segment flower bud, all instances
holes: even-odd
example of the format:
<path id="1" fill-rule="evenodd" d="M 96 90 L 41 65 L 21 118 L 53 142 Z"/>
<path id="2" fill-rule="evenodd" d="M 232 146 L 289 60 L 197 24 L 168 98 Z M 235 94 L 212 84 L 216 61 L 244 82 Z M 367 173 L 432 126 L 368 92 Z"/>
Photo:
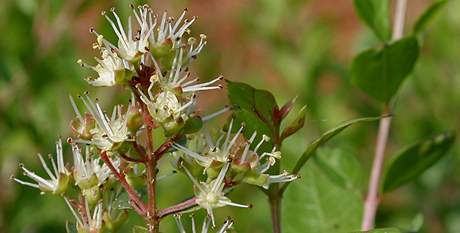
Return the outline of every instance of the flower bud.
<path id="1" fill-rule="evenodd" d="M 249 171 L 246 175 L 242 180 L 242 182 L 249 184 L 260 186 L 262 186 L 266 185 L 269 179 L 269 175 L 261 173 L 258 173 L 253 171 Z"/>
<path id="2" fill-rule="evenodd" d="M 71 129 L 75 136 L 81 139 L 87 140 L 91 140 L 92 136 L 91 131 L 96 125 L 96 124 L 95 120 L 91 114 L 87 113 L 86 113 L 82 119 L 84 120 L 81 120 L 78 118 L 73 119 L 70 123 L 70 125 Z"/>
<path id="3" fill-rule="evenodd" d="M 130 132 L 134 135 L 136 134 L 136 133 L 143 124 L 143 119 L 138 106 L 134 104 L 129 107 L 127 114 L 127 125 Z"/>
<path id="4" fill-rule="evenodd" d="M 162 123 L 161 125 L 165 132 L 165 136 L 169 137 L 174 135 L 181 131 L 185 124 L 183 117 L 178 117 L 180 118 L 168 120 Z"/>
<path id="5" fill-rule="evenodd" d="M 93 206 L 97 204 L 101 198 L 101 193 L 98 186 L 93 186 L 93 187 L 86 189 L 82 189 L 82 193 L 85 198 L 90 206 Z"/>
<path id="6" fill-rule="evenodd" d="M 103 213 L 103 218 L 105 226 L 110 232 L 116 232 L 120 227 L 128 218 L 128 211 L 126 210 L 122 210 L 116 217 L 112 217 L 107 211 Z"/>
<path id="7" fill-rule="evenodd" d="M 56 195 L 60 195 L 64 194 L 67 190 L 71 179 L 71 176 L 66 174 L 61 173 L 58 178 L 58 184 L 56 188 L 57 189 L 52 190 L 52 193 Z"/>

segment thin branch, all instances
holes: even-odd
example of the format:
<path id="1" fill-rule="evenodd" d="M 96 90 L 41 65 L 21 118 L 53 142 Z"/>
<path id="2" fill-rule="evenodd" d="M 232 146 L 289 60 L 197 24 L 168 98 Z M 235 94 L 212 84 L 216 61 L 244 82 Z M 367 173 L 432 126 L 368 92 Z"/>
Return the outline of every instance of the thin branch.
<path id="1" fill-rule="evenodd" d="M 163 143 L 160 147 L 155 150 L 154 155 L 158 161 L 170 148 L 171 148 L 173 143 L 180 138 L 181 134 L 180 136 L 179 134 L 169 139 Z"/>
<path id="2" fill-rule="evenodd" d="M 382 170 L 384 159 L 385 149 L 388 139 L 392 117 L 388 117 L 380 119 L 379 129 L 377 138 L 374 158 L 368 190 L 367 196 L 365 201 L 364 212 L 361 230 L 366 231 L 374 228 L 376 214 L 379 203 L 379 187 Z M 399 40 L 403 35 L 407 2 L 407 0 L 397 0 L 396 4 L 393 28 L 392 40 Z M 388 113 L 388 109 L 386 109 L 384 113 Z"/>
<path id="3" fill-rule="evenodd" d="M 119 172 L 118 172 L 109 158 L 106 151 L 101 152 L 101 158 L 109 168 L 127 192 L 132 202 L 131 203 L 135 211 L 142 216 L 145 216 L 146 212 L 146 208 L 144 204 L 134 189 L 130 186 L 126 180 L 125 175 Z"/>
<path id="4" fill-rule="evenodd" d="M 196 197 L 194 197 L 187 200 L 170 207 L 163 209 L 158 211 L 158 217 L 161 218 L 165 217 L 169 215 L 177 213 L 188 209 L 193 207 L 197 205 L 196 202 Z"/>

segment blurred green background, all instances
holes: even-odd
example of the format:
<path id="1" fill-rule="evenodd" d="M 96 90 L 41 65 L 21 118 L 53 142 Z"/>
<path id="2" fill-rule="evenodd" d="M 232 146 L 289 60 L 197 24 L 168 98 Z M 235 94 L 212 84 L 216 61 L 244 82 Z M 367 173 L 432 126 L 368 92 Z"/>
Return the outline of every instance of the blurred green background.
<path id="1" fill-rule="evenodd" d="M 206 33 L 209 42 L 193 68 L 198 78 L 207 79 L 223 74 L 227 79 L 243 81 L 273 92 L 281 105 L 293 96 L 299 95 L 298 108 L 305 103 L 308 107 L 306 126 L 299 134 L 288 139 L 283 149 L 284 154 L 283 167 L 290 168 L 307 144 L 321 133 L 342 121 L 358 117 L 379 115 L 382 108 L 349 83 L 349 68 L 352 57 L 361 50 L 377 43 L 377 39 L 358 20 L 351 0 L 188 0 L 158 1 L 149 2 L 156 11 L 168 10 L 172 15 L 177 15 L 186 7 L 199 18 L 192 28 L 193 34 Z M 18 162 L 23 162 L 34 170 L 40 168 L 35 153 L 54 153 L 54 142 L 59 136 L 66 137 L 70 135 L 68 123 L 73 115 L 68 99 L 69 94 L 76 95 L 86 90 L 99 97 L 106 106 L 126 100 L 126 90 L 92 89 L 81 79 L 90 73 L 76 65 L 77 58 L 89 60 L 97 53 L 90 48 L 94 38 L 88 32 L 89 26 L 94 26 L 105 35 L 113 37 L 100 12 L 114 6 L 126 16 L 129 12 L 128 1 L 65 0 L 1 0 L 0 8 L 0 232 L 9 233 L 65 232 L 65 220 L 73 218 L 61 198 L 41 195 L 37 191 L 10 182 L 9 177 L 18 172 Z M 413 74 L 402 87 L 395 103 L 394 119 L 386 158 L 408 145 L 446 130 L 460 130 L 460 1 L 449 2 L 433 22 L 423 40 L 422 54 Z M 377 218 L 377 226 L 391 226 L 408 227 L 417 215 L 422 214 L 425 220 L 422 232 L 438 233 L 447 232 L 460 232 L 460 147 L 456 144 L 448 155 L 415 182 L 384 197 Z M 236 202 L 255 204 L 251 210 L 224 208 L 217 211 L 220 220 L 229 215 L 235 218 L 237 232 L 271 232 L 270 219 L 265 196 L 253 188 L 244 186 L 230 195 Z M 327 145 L 356 156 L 365 172 L 357 178 L 365 187 L 372 159 L 377 122 L 355 126 Z M 299 232 L 299 226 L 310 221 L 302 191 L 310 189 L 311 179 L 298 180 L 286 194 L 284 226 L 286 232 Z M 165 181 L 160 187 L 161 208 L 191 196 L 191 183 L 179 176 Z M 225 94 L 212 92 L 202 95 L 200 109 L 207 113 L 226 103 Z M 408 1 L 407 25 L 411 25 L 432 0 Z M 173 220 L 169 217 L 163 224 L 163 232 L 174 232 Z M 321 172 L 313 172 L 308 165 L 302 173 L 323 180 Z M 345 200 L 339 204 L 344 211 L 352 205 Z M 348 192 L 334 187 L 324 192 Z M 326 221 L 338 216 L 325 216 Z M 356 225 L 351 218 L 351 225 Z"/>

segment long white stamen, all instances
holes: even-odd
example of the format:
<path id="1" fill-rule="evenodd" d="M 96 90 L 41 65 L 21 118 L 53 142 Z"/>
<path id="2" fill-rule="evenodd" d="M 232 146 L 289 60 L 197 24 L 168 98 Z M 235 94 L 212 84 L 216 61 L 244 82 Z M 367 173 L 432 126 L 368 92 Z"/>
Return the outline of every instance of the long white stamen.
<path id="1" fill-rule="evenodd" d="M 55 179 L 57 179 L 51 171 L 47 165 L 41 154 L 38 154 L 39 159 L 45 171 L 46 171 L 50 178 Z"/>
<path id="2" fill-rule="evenodd" d="M 257 132 L 254 132 L 248 142 L 244 150 L 241 158 L 241 162 L 245 162 L 250 148 L 250 146 L 254 140 L 257 134 Z"/>

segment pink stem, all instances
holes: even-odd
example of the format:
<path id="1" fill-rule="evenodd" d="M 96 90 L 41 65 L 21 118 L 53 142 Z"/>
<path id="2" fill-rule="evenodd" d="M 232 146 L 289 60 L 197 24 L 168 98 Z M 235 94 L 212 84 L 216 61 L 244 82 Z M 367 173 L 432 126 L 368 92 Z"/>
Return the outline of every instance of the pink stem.
<path id="1" fill-rule="evenodd" d="M 194 197 L 185 201 L 170 207 L 163 209 L 159 211 L 158 216 L 160 218 L 162 218 L 171 214 L 174 214 L 182 211 L 192 207 L 196 205 L 196 198 Z"/>
<path id="2" fill-rule="evenodd" d="M 117 171 L 117 170 L 112 163 L 108 156 L 106 151 L 101 152 L 101 159 L 104 161 L 111 171 L 116 177 L 127 192 L 129 196 L 132 201 L 131 203 L 135 211 L 142 216 L 145 216 L 146 212 L 146 209 L 144 204 L 140 199 L 140 198 L 132 187 L 128 184 L 124 175 Z"/>

